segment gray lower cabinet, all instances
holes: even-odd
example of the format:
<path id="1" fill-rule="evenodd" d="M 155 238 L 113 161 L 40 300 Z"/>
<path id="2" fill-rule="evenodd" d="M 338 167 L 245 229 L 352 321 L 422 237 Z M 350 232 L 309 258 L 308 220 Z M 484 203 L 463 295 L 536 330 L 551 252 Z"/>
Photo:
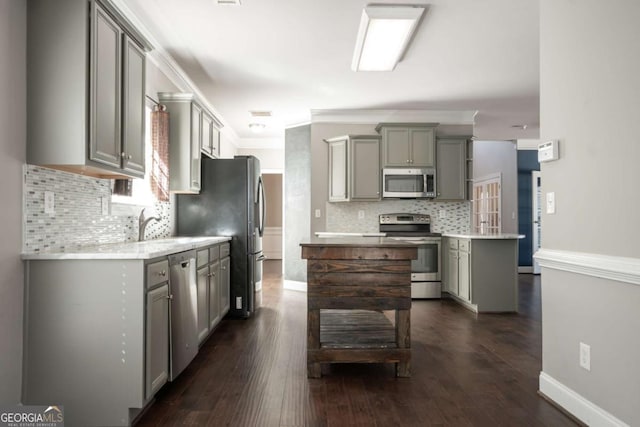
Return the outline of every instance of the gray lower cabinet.
<path id="1" fill-rule="evenodd" d="M 27 163 L 35 164 L 103 178 L 122 177 L 144 177 L 145 65 L 144 39 L 117 11 L 94 0 L 62 0 L 54 2 L 46 0 L 30 0 L 27 5 L 28 14 L 27 60 L 29 64 L 27 79 L 29 90 L 27 102 L 28 121 Z"/>
<path id="2" fill-rule="evenodd" d="M 380 171 L 380 143 L 381 137 L 377 135 L 347 135 L 324 140 L 328 144 L 329 172 L 329 202 L 352 201 L 375 201 L 380 200 L 380 188 L 381 184 Z"/>
<path id="3" fill-rule="evenodd" d="M 210 273 L 208 259 L 208 249 L 198 251 L 197 256 L 198 261 L 197 266 L 197 316 L 198 342 L 202 343 L 209 333 L 208 309 L 209 303 L 209 289 Z M 206 260 L 204 264 L 200 264 L 201 257 L 203 253 Z"/>
<path id="4" fill-rule="evenodd" d="M 197 251 L 197 309 L 198 341 L 202 344 L 229 310 L 229 295 L 230 291 L 229 284 L 229 243 L 222 243 Z M 222 253 L 225 257 L 220 259 Z"/>
<path id="5" fill-rule="evenodd" d="M 465 200 L 467 197 L 466 193 L 467 179 L 467 157 L 466 153 L 467 141 L 467 137 L 438 137 L 436 141 L 436 154 L 437 162 L 436 175 L 437 199 L 444 200 Z"/>
<path id="6" fill-rule="evenodd" d="M 444 237 L 442 246 L 447 249 L 447 254 L 444 258 L 444 289 L 459 302 L 476 312 L 517 312 L 517 239 L 465 238 Z"/>
<path id="7" fill-rule="evenodd" d="M 168 268 L 146 268 L 157 261 L 166 262 L 166 258 L 154 260 L 151 264 L 139 259 L 114 260 L 110 259 L 31 260 L 26 262 L 24 370 L 22 403 L 27 404 L 41 404 L 45 402 L 64 402 L 66 424 L 71 425 L 98 425 L 125 426 L 131 424 L 132 408 L 143 408 L 157 389 L 167 380 L 169 365 L 169 320 L 167 286 Z M 89 402 L 100 402 L 96 406 Z"/>
<path id="8" fill-rule="evenodd" d="M 221 316 L 220 285 L 220 262 L 217 260 L 210 265 L 209 295 L 208 317 L 210 328 L 212 329 L 221 321 Z"/>
<path id="9" fill-rule="evenodd" d="M 145 398 L 149 399 L 168 381 L 169 375 L 170 336 L 169 317 L 170 308 L 169 301 L 168 260 L 163 260 L 147 266 L 146 279 L 147 286 L 146 299 L 145 356 Z"/>
<path id="10" fill-rule="evenodd" d="M 227 250 L 227 256 L 223 257 L 220 262 L 220 276 L 219 280 L 220 284 L 220 303 L 221 317 L 227 314 L 230 308 L 230 258 L 228 255 L 228 244 L 226 244 Z M 223 247 L 225 246 L 223 243 Z"/>
<path id="11" fill-rule="evenodd" d="M 381 123 L 377 125 L 376 130 L 382 136 L 382 168 L 389 167 L 436 167 L 435 129 L 438 123 Z"/>

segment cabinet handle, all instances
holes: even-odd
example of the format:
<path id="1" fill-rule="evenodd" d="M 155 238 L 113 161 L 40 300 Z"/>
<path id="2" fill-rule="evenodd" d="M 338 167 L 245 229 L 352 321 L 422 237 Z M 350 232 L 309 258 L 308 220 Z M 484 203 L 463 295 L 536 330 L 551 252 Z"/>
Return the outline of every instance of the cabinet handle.
<path id="1" fill-rule="evenodd" d="M 121 152 L 121 158 L 125 158 L 126 157 L 126 153 L 125 152 Z"/>
<path id="2" fill-rule="evenodd" d="M 158 273 L 160 275 L 158 276 L 165 277 L 166 277 L 166 272 L 167 271 L 163 270 Z"/>
<path id="3" fill-rule="evenodd" d="M 173 295 L 171 294 L 170 294 L 165 297 L 165 298 L 169 300 L 172 300 L 173 299 Z"/>
<path id="4" fill-rule="evenodd" d="M 128 160 L 132 159 L 132 155 L 128 155 L 127 158 Z"/>
<path id="5" fill-rule="evenodd" d="M 410 163 L 410 160 L 408 159 L 407 158 L 406 163 Z"/>
<path id="6" fill-rule="evenodd" d="M 226 270 L 226 266 L 222 266 L 224 267 L 221 267 L 222 270 Z"/>

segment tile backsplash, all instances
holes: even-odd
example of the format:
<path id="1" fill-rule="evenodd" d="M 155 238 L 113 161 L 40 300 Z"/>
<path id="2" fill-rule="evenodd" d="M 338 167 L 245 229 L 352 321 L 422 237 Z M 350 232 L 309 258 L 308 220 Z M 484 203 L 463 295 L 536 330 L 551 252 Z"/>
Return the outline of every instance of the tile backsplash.
<path id="1" fill-rule="evenodd" d="M 326 231 L 337 232 L 379 232 L 378 215 L 386 213 L 414 213 L 429 214 L 431 218 L 431 232 L 470 233 L 470 213 L 471 203 L 467 201 L 457 202 L 445 202 L 415 199 L 407 200 L 398 200 L 384 200 L 377 202 L 326 203 Z M 364 218 L 358 219 L 359 210 L 364 213 Z"/>
<path id="2" fill-rule="evenodd" d="M 100 179 L 26 164 L 24 170 L 23 231 L 23 252 L 29 253 L 34 252 L 61 250 L 106 243 L 118 243 L 137 240 L 138 226 L 137 220 L 141 207 L 137 206 L 111 204 L 111 179 Z M 173 215 L 170 202 L 156 202 L 154 208 L 162 219 L 158 222 L 152 221 L 147 225 L 146 239 L 167 237 L 172 234 Z M 44 191 L 54 192 L 54 214 L 45 213 L 44 204 Z M 102 215 L 102 207 L 103 199 L 109 203 L 109 215 Z"/>

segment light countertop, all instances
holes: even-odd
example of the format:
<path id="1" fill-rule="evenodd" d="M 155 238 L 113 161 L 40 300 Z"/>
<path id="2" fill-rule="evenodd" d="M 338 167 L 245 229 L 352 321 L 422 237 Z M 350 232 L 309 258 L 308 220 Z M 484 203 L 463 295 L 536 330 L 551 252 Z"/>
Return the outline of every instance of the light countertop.
<path id="1" fill-rule="evenodd" d="M 83 259 L 150 259 L 167 255 L 199 248 L 231 240 L 231 237 L 219 236 L 207 236 L 205 237 L 177 237 L 137 242 L 128 242 L 90 246 L 65 250 L 47 252 L 29 253 L 22 253 L 22 260 L 60 260 Z"/>
<path id="2" fill-rule="evenodd" d="M 445 237 L 459 238 L 474 239 L 497 240 L 520 239 L 526 238 L 524 235 L 508 233 L 490 234 L 486 234 L 470 233 L 466 234 L 450 233 L 443 233 L 442 236 Z"/>

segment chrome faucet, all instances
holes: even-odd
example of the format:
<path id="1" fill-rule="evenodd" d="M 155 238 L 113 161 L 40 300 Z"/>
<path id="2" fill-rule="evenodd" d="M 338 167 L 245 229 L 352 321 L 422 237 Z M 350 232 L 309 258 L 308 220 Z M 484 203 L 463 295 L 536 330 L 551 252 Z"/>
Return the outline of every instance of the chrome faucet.
<path id="1" fill-rule="evenodd" d="M 140 213 L 138 220 L 138 224 L 139 228 L 138 227 L 139 234 L 138 241 L 143 241 L 144 239 L 145 230 L 148 223 L 152 220 L 160 221 L 162 217 L 156 216 L 145 217 L 144 214 L 145 208 L 143 208 Z"/>

